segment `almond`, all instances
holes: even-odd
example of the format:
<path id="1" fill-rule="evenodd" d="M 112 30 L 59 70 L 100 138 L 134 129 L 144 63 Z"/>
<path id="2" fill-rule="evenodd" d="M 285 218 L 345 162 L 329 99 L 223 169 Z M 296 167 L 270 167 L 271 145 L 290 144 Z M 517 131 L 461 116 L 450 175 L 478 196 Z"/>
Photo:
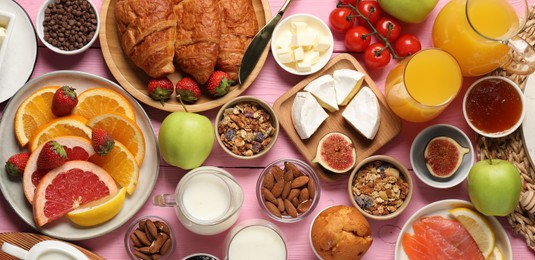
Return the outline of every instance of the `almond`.
<path id="1" fill-rule="evenodd" d="M 291 182 L 294 178 L 293 172 L 289 170 L 284 169 L 286 170 L 285 171 L 284 180 L 287 182 Z"/>
<path id="2" fill-rule="evenodd" d="M 166 240 L 160 249 L 160 255 L 165 255 L 168 251 L 171 245 L 171 241 L 172 242 L 170 238 Z"/>
<path id="3" fill-rule="evenodd" d="M 298 213 L 294 205 L 290 201 L 286 199 L 284 202 L 285 202 L 285 206 L 286 210 L 290 216 L 294 217 L 294 218 L 298 216 Z"/>
<path id="4" fill-rule="evenodd" d="M 291 184 L 290 182 L 286 182 L 282 192 L 281 195 L 282 198 L 285 199 L 287 198 L 291 190 Z"/>
<path id="5" fill-rule="evenodd" d="M 150 242 L 146 234 L 146 233 L 139 229 L 136 229 L 134 232 L 135 235 L 143 245 L 148 246 L 151 244 L 151 240 Z"/>
<path id="6" fill-rule="evenodd" d="M 297 207 L 299 204 L 300 203 L 298 197 L 294 197 L 291 201 L 291 203 L 295 206 L 293 207 Z"/>
<path id="7" fill-rule="evenodd" d="M 303 173 L 291 162 L 285 162 L 284 165 L 286 170 L 292 172 L 294 178 L 296 178 L 303 175 Z"/>
<path id="8" fill-rule="evenodd" d="M 278 166 L 275 165 L 271 167 L 270 172 L 271 173 L 272 173 L 275 180 L 277 182 L 283 179 L 284 177 L 284 171 Z"/>
<path id="9" fill-rule="evenodd" d="M 284 212 L 285 210 L 284 200 L 280 197 L 278 198 L 277 199 L 277 205 L 280 212 Z"/>
<path id="10" fill-rule="evenodd" d="M 312 200 L 307 200 L 302 202 L 298 205 L 297 210 L 299 213 L 303 213 L 309 210 L 310 207 L 312 203 Z"/>
<path id="11" fill-rule="evenodd" d="M 150 235 L 154 240 L 158 235 L 158 231 L 156 225 L 151 220 L 147 220 L 146 222 L 145 220 L 145 230 L 147 234 L 148 235 Z"/>
<path id="12" fill-rule="evenodd" d="M 271 192 L 275 197 L 279 197 L 281 195 L 284 188 L 285 183 L 283 179 L 280 180 L 276 182 L 274 186 L 272 190 L 271 188 Z"/>
<path id="13" fill-rule="evenodd" d="M 299 196 L 300 190 L 298 189 L 292 189 L 289 194 L 288 198 L 287 199 L 291 201 L 294 198 L 298 196 Z"/>
<path id="14" fill-rule="evenodd" d="M 264 199 L 271 202 L 275 204 L 277 203 L 277 199 L 276 198 L 270 190 L 266 188 L 262 188 L 262 195 Z"/>
<path id="15" fill-rule="evenodd" d="M 268 201 L 266 201 L 265 204 L 267 209 L 274 215 L 280 218 L 282 216 L 281 213 L 276 205 Z"/>
<path id="16" fill-rule="evenodd" d="M 268 172 L 268 173 L 264 175 L 263 182 L 263 187 L 267 188 L 268 189 L 272 189 L 275 183 L 275 180 L 273 174 L 270 172 Z"/>
<path id="17" fill-rule="evenodd" d="M 294 188 L 299 188 L 305 186 L 309 181 L 309 177 L 307 176 L 300 176 L 296 178 L 292 181 L 292 183 L 291 187 Z"/>
<path id="18" fill-rule="evenodd" d="M 309 198 L 312 199 L 315 197 L 316 187 L 316 185 L 314 181 L 312 180 L 311 179 L 308 183 L 307 187 L 309 192 Z"/>
<path id="19" fill-rule="evenodd" d="M 299 202 L 302 203 L 304 201 L 309 200 L 309 193 L 308 188 L 304 188 L 302 189 L 301 190 L 299 196 Z"/>
<path id="20" fill-rule="evenodd" d="M 162 232 L 168 235 L 169 236 L 170 234 L 170 230 L 168 226 L 164 222 L 160 221 L 156 221 L 154 222 L 156 227 L 157 227 L 158 231 Z"/>

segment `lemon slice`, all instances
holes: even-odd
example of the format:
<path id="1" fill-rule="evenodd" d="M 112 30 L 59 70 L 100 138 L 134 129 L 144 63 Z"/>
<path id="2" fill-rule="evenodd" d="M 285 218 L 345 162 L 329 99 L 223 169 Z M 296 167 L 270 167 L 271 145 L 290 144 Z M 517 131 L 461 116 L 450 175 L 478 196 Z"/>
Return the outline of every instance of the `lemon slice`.
<path id="1" fill-rule="evenodd" d="M 495 247 L 495 236 L 491 227 L 486 218 L 473 210 L 466 208 L 456 208 L 449 211 L 449 213 L 455 217 L 466 229 L 470 234 L 477 244 L 483 255 L 486 259 L 492 254 Z"/>
<path id="2" fill-rule="evenodd" d="M 109 220 L 119 213 L 124 203 L 126 194 L 126 188 L 123 187 L 116 193 L 93 202 L 89 203 L 74 210 L 68 213 L 67 216 L 72 222 L 81 226 L 86 226 L 86 227 L 98 225 L 103 223 Z"/>
<path id="3" fill-rule="evenodd" d="M 505 259 L 500 249 L 496 246 L 495 246 L 491 254 L 486 260 L 503 260 Z"/>

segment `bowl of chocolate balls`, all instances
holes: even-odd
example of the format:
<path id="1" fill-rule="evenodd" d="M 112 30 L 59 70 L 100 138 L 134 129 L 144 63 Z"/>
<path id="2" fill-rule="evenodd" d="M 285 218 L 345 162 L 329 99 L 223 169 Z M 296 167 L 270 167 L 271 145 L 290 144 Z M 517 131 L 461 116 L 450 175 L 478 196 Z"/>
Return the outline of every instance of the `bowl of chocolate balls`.
<path id="1" fill-rule="evenodd" d="M 100 27 L 100 20 L 96 6 L 90 0 L 46 0 L 40 8 L 36 18 L 36 31 L 41 41 L 49 49 L 57 53 L 67 55 L 72 55 L 81 53 L 88 49 L 97 39 Z"/>

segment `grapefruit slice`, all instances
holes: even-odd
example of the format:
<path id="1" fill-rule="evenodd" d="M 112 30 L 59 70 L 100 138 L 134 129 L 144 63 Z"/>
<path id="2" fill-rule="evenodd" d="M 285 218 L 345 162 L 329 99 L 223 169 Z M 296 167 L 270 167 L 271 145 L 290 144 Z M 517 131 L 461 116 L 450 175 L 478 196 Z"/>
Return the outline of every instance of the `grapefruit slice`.
<path id="1" fill-rule="evenodd" d="M 37 168 L 37 159 L 45 143 L 42 143 L 29 157 L 22 179 L 24 193 L 27 200 L 32 204 L 33 202 L 35 188 L 42 178 L 48 171 L 39 171 Z M 89 140 L 85 138 L 77 136 L 61 136 L 53 139 L 64 147 L 67 152 L 68 160 L 88 160 L 95 152 Z"/>
<path id="2" fill-rule="evenodd" d="M 117 193 L 118 189 L 116 184 L 112 177 L 103 169 L 95 164 L 87 161 L 77 160 L 65 162 L 65 164 L 52 170 L 45 175 L 37 186 L 35 191 L 33 207 L 34 220 L 37 226 L 41 227 L 50 222 L 60 218 L 75 209 L 90 202 L 100 199 L 109 195 Z"/>

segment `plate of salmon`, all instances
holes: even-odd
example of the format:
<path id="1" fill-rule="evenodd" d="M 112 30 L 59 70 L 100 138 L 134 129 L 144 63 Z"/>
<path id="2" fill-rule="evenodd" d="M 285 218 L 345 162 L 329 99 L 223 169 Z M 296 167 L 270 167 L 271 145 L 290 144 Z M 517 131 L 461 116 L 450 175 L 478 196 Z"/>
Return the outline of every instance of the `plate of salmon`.
<path id="1" fill-rule="evenodd" d="M 485 259 L 491 255 L 497 255 L 501 254 L 505 259 L 512 259 L 512 248 L 508 237 L 503 227 L 498 220 L 494 217 L 485 216 L 478 213 L 470 202 L 462 200 L 451 199 L 434 202 L 422 208 L 412 215 L 403 227 L 398 237 L 395 250 L 395 260 L 416 259 Z M 476 236 L 466 228 L 466 223 L 455 213 L 460 209 L 476 214 L 487 224 L 494 237 L 492 242 L 493 246 L 491 250 L 486 250 L 482 248 L 482 238 Z"/>

